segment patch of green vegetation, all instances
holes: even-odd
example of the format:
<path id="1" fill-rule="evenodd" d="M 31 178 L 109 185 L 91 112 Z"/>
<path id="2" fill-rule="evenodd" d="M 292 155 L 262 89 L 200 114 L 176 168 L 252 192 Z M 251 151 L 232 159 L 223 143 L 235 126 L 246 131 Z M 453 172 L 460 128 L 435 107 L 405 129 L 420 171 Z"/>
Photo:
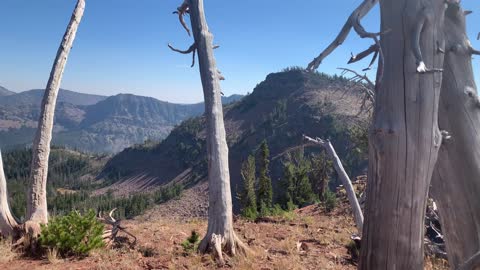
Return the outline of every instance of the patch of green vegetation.
<path id="1" fill-rule="evenodd" d="M 192 253 L 197 251 L 198 250 L 198 246 L 200 242 L 200 236 L 194 229 L 191 233 L 191 234 L 186 240 L 181 243 L 181 245 L 185 253 Z"/>
<path id="2" fill-rule="evenodd" d="M 75 211 L 70 212 L 69 214 L 61 217 L 55 217 L 49 221 L 48 225 L 41 225 L 41 232 L 39 240 L 42 246 L 49 249 L 56 249 L 62 257 L 73 256 L 84 256 L 88 255 L 90 251 L 103 247 L 104 243 L 102 237 L 104 229 L 104 225 L 97 220 L 95 211 L 89 210 L 85 215 L 81 215 L 79 212 Z"/>
<path id="3" fill-rule="evenodd" d="M 83 212 L 89 209 L 94 209 L 98 211 L 107 212 L 114 208 L 117 208 L 117 214 L 120 219 L 132 218 L 141 214 L 155 205 L 177 197 L 181 194 L 184 186 L 178 185 L 173 185 L 161 188 L 155 192 L 151 193 L 137 193 L 129 196 L 121 197 L 114 197 L 111 191 L 106 193 L 106 194 L 98 196 L 91 196 L 89 192 L 81 192 L 70 194 L 59 195 L 49 199 L 48 204 L 49 209 L 52 215 L 62 215 L 73 209 Z"/>
<path id="4" fill-rule="evenodd" d="M 329 189 L 328 188 L 325 194 L 325 199 L 323 203 L 324 203 L 326 211 L 329 212 L 333 211 L 337 205 L 337 201 L 336 194 Z"/>
<path id="5" fill-rule="evenodd" d="M 56 147 L 52 147 L 49 163 L 49 168 L 47 186 L 47 203 L 49 212 L 53 216 L 59 216 L 68 214 L 73 210 L 77 210 L 81 213 L 87 213 L 89 209 L 106 212 L 118 207 L 118 218 L 130 218 L 139 215 L 156 204 L 178 197 L 183 189 L 182 185 L 172 185 L 161 188 L 155 192 L 143 194 L 139 193 L 123 197 L 114 197 L 111 192 L 98 196 L 92 196 L 92 191 L 105 185 L 105 183 L 99 183 L 93 176 L 97 175 L 103 164 L 103 156 L 85 154 Z M 25 196 L 28 186 L 31 158 L 31 149 L 9 151 L 4 154 L 4 167 L 7 179 L 10 206 L 14 215 L 23 221 L 26 213 L 26 203 Z M 88 179 L 84 177 L 89 174 L 93 177 Z"/>

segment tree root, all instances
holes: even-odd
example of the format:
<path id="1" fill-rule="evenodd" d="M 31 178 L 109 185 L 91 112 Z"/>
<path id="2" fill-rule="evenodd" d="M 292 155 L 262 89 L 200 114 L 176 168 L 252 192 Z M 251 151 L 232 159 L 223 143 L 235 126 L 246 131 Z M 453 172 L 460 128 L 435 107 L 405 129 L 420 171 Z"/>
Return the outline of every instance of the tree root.
<path id="1" fill-rule="evenodd" d="M 202 240 L 199 246 L 199 252 L 204 254 L 207 253 L 211 253 L 217 261 L 220 267 L 221 266 L 225 265 L 224 253 L 230 256 L 235 256 L 239 254 L 246 256 L 247 254 L 252 253 L 249 247 L 242 242 L 236 235 L 236 234 L 232 232 L 229 237 L 225 237 L 219 234 L 212 233 L 210 236 L 208 235 Z"/>

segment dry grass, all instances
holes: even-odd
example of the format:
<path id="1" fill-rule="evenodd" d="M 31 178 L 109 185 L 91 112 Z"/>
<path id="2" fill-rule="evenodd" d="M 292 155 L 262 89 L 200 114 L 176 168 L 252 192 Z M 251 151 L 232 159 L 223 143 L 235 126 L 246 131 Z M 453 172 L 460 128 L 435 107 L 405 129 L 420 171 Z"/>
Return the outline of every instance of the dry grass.
<path id="1" fill-rule="evenodd" d="M 352 270 L 356 269 L 356 262 L 352 260 L 348 248 L 351 241 L 350 236 L 357 231 L 351 213 L 348 209 L 348 202 L 339 199 L 339 207 L 330 213 L 326 213 L 323 207 L 313 206 L 301 209 L 287 215 L 270 219 L 266 222 L 260 223 L 253 223 L 240 219 L 235 222 L 235 232 L 252 251 L 248 256 L 226 257 L 227 265 L 219 269 L 237 269 L 241 270 L 254 269 L 264 270 L 289 269 L 307 269 Z M 132 233 L 138 237 L 138 244 L 134 249 L 126 248 L 108 250 L 104 249 L 94 251 L 91 256 L 81 260 L 63 260 L 49 264 L 40 260 L 17 259 L 12 252 L 2 244 L 0 248 L 0 269 L 46 269 L 50 270 L 71 269 L 178 269 L 218 269 L 217 264 L 210 255 L 202 255 L 192 252 L 185 252 L 181 244 L 189 237 L 192 229 L 204 236 L 207 226 L 206 220 L 196 218 L 187 220 L 162 218 L 155 216 L 143 216 L 135 220 L 125 221 L 125 225 Z M 447 270 L 445 262 L 426 258 L 426 270 Z M 9 251 L 7 255 L 2 255 L 5 251 Z M 9 261 L 2 261 L 9 257 Z"/>
<path id="2" fill-rule="evenodd" d="M 60 262 L 61 262 L 61 258 L 60 260 L 59 255 L 58 249 L 54 248 L 49 248 L 46 253 L 47 261 L 51 264 L 56 264 Z"/>
<path id="3" fill-rule="evenodd" d="M 0 240 L 0 263 L 7 263 L 13 261 L 16 257 L 17 259 L 17 255 L 12 249 L 12 247 L 11 240 L 9 239 L 2 240 L 4 239 Z"/>

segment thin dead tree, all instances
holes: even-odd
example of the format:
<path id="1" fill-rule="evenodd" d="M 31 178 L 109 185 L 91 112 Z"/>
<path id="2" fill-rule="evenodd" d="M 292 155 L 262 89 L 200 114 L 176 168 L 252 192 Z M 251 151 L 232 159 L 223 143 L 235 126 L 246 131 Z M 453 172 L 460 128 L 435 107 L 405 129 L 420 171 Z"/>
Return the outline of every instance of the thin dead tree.
<path id="1" fill-rule="evenodd" d="M 347 196 L 354 215 L 354 219 L 359 233 L 361 234 L 363 229 L 364 217 L 353 186 L 349 176 L 346 172 L 341 161 L 334 148 L 332 144 L 329 140 L 325 140 L 318 138 L 313 138 L 303 135 L 304 139 L 308 142 L 314 145 L 322 147 L 326 151 L 328 155 L 332 160 L 336 171 L 347 193 Z"/>
<path id="2" fill-rule="evenodd" d="M 27 196 L 27 219 L 32 222 L 41 224 L 48 222 L 47 198 L 46 199 L 47 192 L 46 187 L 48 172 L 48 164 L 56 104 L 58 94 L 68 56 L 73 44 L 79 24 L 83 16 L 85 7 L 85 0 L 78 0 L 70 21 L 65 33 L 54 62 L 46 88 L 42 102 L 40 116 L 36 133 L 34 139 L 32 151 L 32 157 L 30 181 L 30 187 Z"/>
<path id="3" fill-rule="evenodd" d="M 445 0 L 380 0 L 381 24 L 381 34 L 366 34 L 359 20 L 348 20 L 346 26 L 349 30 L 352 26 L 360 36 L 374 39 L 379 51 L 379 58 L 376 83 L 375 105 L 369 141 L 369 172 L 367 190 L 367 197 L 360 264 L 358 269 L 423 269 L 423 226 L 429 186 L 442 140 L 442 134 L 438 127 L 438 108 L 444 56 L 441 52 L 444 42 L 443 32 Z M 372 0 L 365 0 L 350 17 L 360 18 L 358 11 L 364 16 L 378 1 Z M 317 57 L 308 67 L 313 70 L 321 63 Z M 345 33 L 345 26 L 340 34 Z M 366 51 L 375 52 L 374 48 Z"/>
<path id="4" fill-rule="evenodd" d="M 29 188 L 27 195 L 27 220 L 23 226 L 23 230 L 27 233 L 35 237 L 40 231 L 40 224 L 44 224 L 48 222 L 47 200 L 46 196 L 47 194 L 46 186 L 48 170 L 48 163 L 53 126 L 54 115 L 57 97 L 62 77 L 69 53 L 76 35 L 77 30 L 85 9 L 85 0 L 78 0 L 58 51 L 56 57 L 44 95 L 41 106 L 41 111 L 36 134 L 33 142 L 31 172 Z M 6 181 L 2 166 L 0 181 L 1 195 L 0 202 L 2 205 L 0 216 L 1 231 L 2 235 L 11 235 L 12 231 L 12 227 L 16 226 L 12 219 L 13 217 L 7 204 L 5 204 L 7 198 Z"/>
<path id="5" fill-rule="evenodd" d="M 199 252 L 213 252 L 220 264 L 224 264 L 223 252 L 233 256 L 239 252 L 244 253 L 248 250 L 235 233 L 233 227 L 232 198 L 231 194 L 228 158 L 228 149 L 224 124 L 220 84 L 221 76 L 217 68 L 214 53 L 213 37 L 208 28 L 204 12 L 203 0 L 185 0 L 177 11 L 180 17 L 180 21 L 185 29 L 189 29 L 183 20 L 185 14 L 190 13 L 191 27 L 195 43 L 189 48 L 197 53 L 199 66 L 205 101 L 205 114 L 207 125 L 207 144 L 209 191 L 208 229 L 205 238 L 200 242 Z"/>

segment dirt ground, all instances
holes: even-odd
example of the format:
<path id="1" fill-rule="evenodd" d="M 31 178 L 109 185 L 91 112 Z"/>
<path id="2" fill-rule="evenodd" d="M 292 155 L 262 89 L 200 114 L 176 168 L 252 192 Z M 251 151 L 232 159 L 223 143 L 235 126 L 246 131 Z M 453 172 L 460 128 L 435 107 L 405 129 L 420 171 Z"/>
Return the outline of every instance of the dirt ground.
<path id="1" fill-rule="evenodd" d="M 322 206 L 317 205 L 311 206 L 278 217 L 270 218 L 258 223 L 248 222 L 242 219 L 235 220 L 235 229 L 238 235 L 251 249 L 251 253 L 247 257 L 242 256 L 231 258 L 227 257 L 227 264 L 220 269 L 256 269 L 262 270 L 289 269 L 328 269 L 341 270 L 356 269 L 356 263 L 347 247 L 352 244 L 351 237 L 356 231 L 346 200 L 341 200 L 338 207 L 331 213 L 327 213 Z M 214 260 L 208 255 L 200 255 L 194 252 L 185 252 L 181 245 L 194 230 L 201 235 L 205 233 L 207 225 L 206 220 L 201 218 L 187 218 L 172 213 L 171 217 L 155 215 L 150 212 L 133 220 L 125 221 L 125 225 L 138 239 L 137 243 L 134 248 L 124 247 L 117 249 L 101 250 L 93 252 L 89 257 L 80 260 L 47 258 L 37 259 L 19 258 L 5 249 L 0 249 L 0 269 L 124 269 L 219 269 Z M 426 258 L 426 269 L 448 269 L 445 262 Z"/>

